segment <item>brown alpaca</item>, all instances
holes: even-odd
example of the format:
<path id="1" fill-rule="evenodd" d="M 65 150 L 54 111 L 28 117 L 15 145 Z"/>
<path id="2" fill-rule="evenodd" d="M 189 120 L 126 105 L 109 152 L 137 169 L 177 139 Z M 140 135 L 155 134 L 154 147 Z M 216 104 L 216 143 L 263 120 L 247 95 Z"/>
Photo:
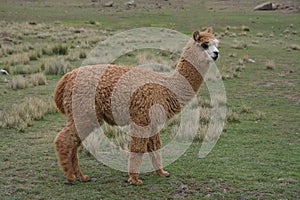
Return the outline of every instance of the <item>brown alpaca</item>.
<path id="1" fill-rule="evenodd" d="M 123 66 L 109 65 L 100 65 L 94 66 L 105 70 L 99 79 L 93 101 L 98 123 L 101 125 L 104 121 L 111 125 L 131 125 L 131 132 L 130 155 L 128 167 L 129 175 L 129 182 L 135 185 L 139 185 L 143 182 L 138 179 L 139 171 L 142 161 L 143 154 L 149 152 L 150 157 L 154 168 L 158 174 L 163 177 L 169 176 L 169 173 L 163 170 L 162 161 L 160 150 L 162 145 L 157 127 L 163 121 L 170 118 L 181 111 L 182 107 L 186 105 L 194 96 L 198 91 L 211 62 L 218 58 L 218 41 L 209 29 L 203 32 L 195 31 L 185 48 L 174 73 L 168 76 L 160 73 Z M 62 77 L 57 86 L 55 92 L 54 99 L 60 112 L 66 115 L 67 121 L 65 128 L 59 132 L 55 140 L 56 151 L 61 167 L 69 183 L 75 183 L 77 178 L 82 181 L 90 181 L 89 177 L 82 174 L 78 162 L 77 152 L 82 140 L 88 135 L 83 136 L 79 134 L 74 117 L 74 94 L 76 81 L 83 71 L 84 67 L 73 70 Z M 131 89 L 131 93 L 128 109 L 129 121 L 126 117 L 117 119 L 111 104 L 114 91 L 121 80 L 124 81 L 119 91 L 130 90 L 130 86 L 136 84 L 135 78 L 140 76 L 144 79 L 149 79 L 153 80 L 135 89 Z M 80 88 L 89 88 L 92 77 L 87 75 L 82 76 L 87 81 L 81 82 Z M 81 122 L 89 130 L 89 118 L 83 118 Z M 117 105 L 122 104 L 122 94 L 119 98 L 117 95 Z M 125 78 L 129 73 L 136 74 L 133 78 Z M 160 120 L 162 113 L 165 118 Z M 120 105 L 120 115 L 122 115 L 122 110 Z"/>

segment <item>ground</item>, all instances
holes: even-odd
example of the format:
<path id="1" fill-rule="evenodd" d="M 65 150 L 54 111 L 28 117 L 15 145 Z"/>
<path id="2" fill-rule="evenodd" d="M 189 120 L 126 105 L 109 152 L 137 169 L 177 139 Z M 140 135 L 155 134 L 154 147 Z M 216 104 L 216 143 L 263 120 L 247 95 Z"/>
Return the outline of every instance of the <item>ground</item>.
<path id="1" fill-rule="evenodd" d="M 299 41 L 300 31 L 299 12 L 288 13 L 281 11 L 260 12 L 252 10 L 259 1 L 211 1 L 207 2 L 194 0 L 176 1 L 140 1 L 136 8 L 126 8 L 121 1 L 115 1 L 116 8 L 103 8 L 98 2 L 73 0 L 66 4 L 56 1 L 2 1 L 0 10 L 1 26 L 0 33 L 1 47 L 0 68 L 8 69 L 11 75 L 7 77 L 0 75 L 0 152 L 0 195 L 1 199 L 80 199 L 84 198 L 93 199 L 202 199 L 206 198 L 217 199 L 299 199 L 300 137 L 300 80 Z M 65 71 L 61 66 L 62 73 L 55 73 L 50 70 L 47 63 L 51 65 L 58 60 L 62 66 L 67 66 L 65 70 L 78 67 L 87 53 L 101 41 L 116 33 L 133 27 L 156 26 L 170 28 L 188 34 L 198 28 L 213 27 L 221 42 L 221 58 L 217 65 L 222 74 L 226 90 L 229 114 L 225 129 L 212 152 L 202 160 L 197 157 L 201 143 L 197 139 L 182 157 L 165 169 L 172 173 L 170 178 L 162 179 L 149 172 L 141 176 L 145 184 L 140 187 L 131 186 L 126 182 L 128 174 L 117 171 L 103 165 L 82 149 L 79 155 L 83 172 L 96 178 L 97 182 L 81 183 L 73 186 L 65 185 L 65 179 L 57 164 L 53 141 L 56 135 L 64 125 L 64 117 L 50 109 L 34 120 L 24 119 L 20 121 L 9 122 L 7 116 L 16 117 L 15 112 L 29 97 L 41 99 L 45 102 L 50 102 L 56 83 Z M 146 57 L 152 59 L 176 61 L 177 56 L 155 52 L 130 53 L 117 61 L 133 65 Z M 11 83 L 5 83 L 4 78 L 11 80 L 18 75 L 24 76 L 29 85 L 23 89 L 11 89 Z M 33 86 L 31 75 L 38 72 L 45 74 L 47 85 Z M 69 49 L 66 55 L 58 55 L 53 51 L 54 47 Z M 204 85 L 198 95 L 207 99 L 207 90 Z M 40 54 L 36 59 L 28 59 L 34 52 Z M 299 2 L 295 0 L 287 3 L 298 6 Z M 163 135 L 169 134 L 167 129 Z M 21 57 L 13 55 L 22 55 L 26 58 Z"/>

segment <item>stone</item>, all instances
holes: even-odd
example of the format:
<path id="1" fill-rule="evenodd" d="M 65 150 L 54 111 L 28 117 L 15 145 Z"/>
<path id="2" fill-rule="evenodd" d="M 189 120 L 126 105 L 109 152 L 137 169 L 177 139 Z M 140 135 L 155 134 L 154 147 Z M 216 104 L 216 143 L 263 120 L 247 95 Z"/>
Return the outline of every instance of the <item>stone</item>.
<path id="1" fill-rule="evenodd" d="M 276 10 L 277 8 L 277 7 L 274 3 L 270 2 L 266 2 L 261 4 L 260 4 L 255 7 L 254 10 Z"/>
<path id="2" fill-rule="evenodd" d="M 110 1 L 106 3 L 105 2 L 104 7 L 113 7 L 114 2 L 112 1 Z"/>

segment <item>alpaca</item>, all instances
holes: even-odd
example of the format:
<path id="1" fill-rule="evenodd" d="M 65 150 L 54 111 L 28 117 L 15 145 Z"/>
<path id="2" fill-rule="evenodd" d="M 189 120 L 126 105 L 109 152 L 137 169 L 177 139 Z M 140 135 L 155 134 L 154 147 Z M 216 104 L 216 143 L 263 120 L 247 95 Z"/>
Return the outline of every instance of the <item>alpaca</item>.
<path id="1" fill-rule="evenodd" d="M 78 85 L 84 89 L 80 91 L 85 99 L 85 89 L 92 87 L 90 81 L 96 73 L 91 72 L 83 75 L 81 69 L 88 70 L 93 70 L 102 69 L 103 72 L 99 78 L 95 88 L 95 95 L 91 102 L 95 104 L 92 108 L 100 125 L 105 121 L 110 125 L 130 125 L 131 131 L 130 156 L 128 163 L 129 183 L 136 185 L 142 184 L 142 180 L 138 179 L 143 154 L 148 152 L 155 170 L 159 176 L 168 177 L 169 173 L 163 170 L 162 161 L 160 150 L 162 146 L 158 129 L 158 125 L 169 119 L 180 111 L 197 93 L 204 79 L 204 77 L 211 63 L 219 58 L 218 41 L 209 28 L 204 32 L 194 31 L 192 37 L 188 42 L 177 65 L 175 72 L 171 75 L 124 66 L 110 65 L 102 65 L 90 66 L 76 69 L 64 75 L 57 85 L 54 96 L 54 99 L 58 109 L 61 113 L 66 115 L 67 121 L 66 126 L 58 134 L 55 140 L 56 151 L 61 167 L 64 172 L 68 182 L 74 184 L 77 179 L 84 181 L 90 181 L 89 176 L 83 175 L 79 167 L 77 153 L 79 147 L 83 141 L 91 131 L 91 121 L 85 117 L 81 118 L 79 123 L 84 125 L 87 135 L 83 135 L 79 133 L 78 126 L 75 122 L 74 113 L 77 107 L 74 96 L 76 92 L 76 82 L 79 77 L 84 80 Z M 124 97 L 129 93 L 128 102 L 125 102 Z M 80 100 L 78 106 L 87 102 L 84 100 Z M 142 84 L 138 85 L 139 80 L 145 81 Z M 80 110 L 83 114 L 85 110 Z"/>

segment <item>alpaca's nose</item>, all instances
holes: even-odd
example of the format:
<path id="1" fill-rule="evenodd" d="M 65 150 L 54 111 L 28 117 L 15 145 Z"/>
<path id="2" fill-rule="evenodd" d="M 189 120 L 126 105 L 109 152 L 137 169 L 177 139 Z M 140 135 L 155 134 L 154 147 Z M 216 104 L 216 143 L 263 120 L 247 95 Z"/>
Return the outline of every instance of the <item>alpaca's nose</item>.
<path id="1" fill-rule="evenodd" d="M 217 60 L 219 56 L 219 52 L 217 51 L 212 52 L 214 53 L 213 60 L 216 61 Z"/>

